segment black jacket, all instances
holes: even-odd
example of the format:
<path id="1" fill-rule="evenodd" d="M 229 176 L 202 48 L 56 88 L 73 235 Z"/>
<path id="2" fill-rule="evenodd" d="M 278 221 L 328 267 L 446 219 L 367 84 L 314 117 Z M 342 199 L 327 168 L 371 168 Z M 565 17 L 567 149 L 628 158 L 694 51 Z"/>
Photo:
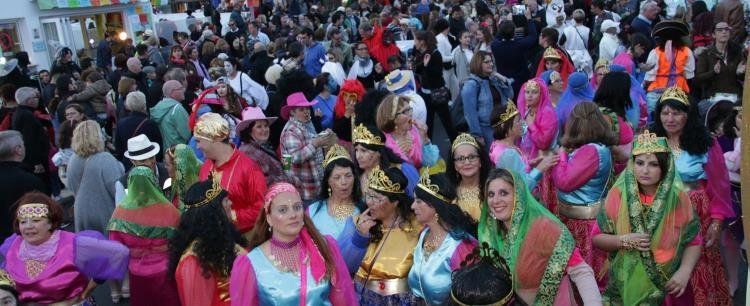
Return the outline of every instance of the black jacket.
<path id="1" fill-rule="evenodd" d="M 49 162 L 50 139 L 45 129 L 45 125 L 33 114 L 34 110 L 27 106 L 19 106 L 13 114 L 12 125 L 12 129 L 18 131 L 22 134 L 25 148 L 26 148 L 26 155 L 23 162 L 30 167 L 42 164 L 48 170 Z"/>
<path id="2" fill-rule="evenodd" d="M 46 185 L 23 163 L 10 161 L 0 161 L 0 239 L 4 239 L 12 234 L 12 223 L 13 217 L 11 209 L 13 204 L 26 193 L 32 191 L 38 191 L 50 195 Z"/>
<path id="3" fill-rule="evenodd" d="M 132 112 L 118 122 L 116 132 L 114 139 L 115 153 L 115 157 L 123 162 L 126 170 L 133 166 L 128 159 L 124 157 L 124 154 L 127 150 L 127 140 L 140 134 L 146 135 L 150 141 L 160 144 L 162 144 L 162 136 L 157 123 L 150 119 L 145 114 L 137 112 Z M 157 155 L 157 160 L 161 161 L 163 156 L 162 152 L 168 148 L 161 148 L 160 152 Z"/>
<path id="4" fill-rule="evenodd" d="M 264 87 L 268 85 L 265 76 L 266 70 L 273 65 L 273 57 L 269 56 L 267 51 L 262 51 L 260 52 L 254 53 L 250 56 L 249 63 L 249 75 L 252 79 L 260 84 Z"/>

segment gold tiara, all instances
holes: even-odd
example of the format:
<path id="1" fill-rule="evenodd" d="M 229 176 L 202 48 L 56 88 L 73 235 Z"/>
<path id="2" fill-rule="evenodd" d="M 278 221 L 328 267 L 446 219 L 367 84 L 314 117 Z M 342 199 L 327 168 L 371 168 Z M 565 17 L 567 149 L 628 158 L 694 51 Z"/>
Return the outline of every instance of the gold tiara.
<path id="1" fill-rule="evenodd" d="M 47 204 L 37 203 L 30 203 L 28 204 L 24 204 L 19 207 L 17 211 L 17 218 L 20 219 L 47 218 L 49 215 L 49 208 Z"/>
<path id="2" fill-rule="evenodd" d="M 517 108 L 515 104 L 510 98 L 507 102 L 506 106 L 506 110 L 504 113 L 500 115 L 500 121 L 494 125 L 492 127 L 496 127 L 510 120 L 519 114 Z"/>
<path id="3" fill-rule="evenodd" d="M 419 188 L 442 201 L 446 203 L 452 203 L 452 201 L 447 199 L 446 197 L 440 194 L 439 186 L 432 184 L 429 176 L 429 172 L 426 168 L 422 174 L 418 183 L 417 186 Z"/>
<path id="4" fill-rule="evenodd" d="M 1 269 L 0 270 L 0 285 L 4 285 L 9 286 L 15 289 L 16 284 L 12 277 L 5 270 Z"/>
<path id="5" fill-rule="evenodd" d="M 361 124 L 354 128 L 353 135 L 353 142 L 358 143 L 383 146 L 384 143 L 380 136 L 376 136 L 372 133 L 362 124 Z"/>
<path id="6" fill-rule="evenodd" d="M 535 90 L 536 91 L 540 91 L 539 84 L 534 80 L 530 80 L 526 82 L 525 89 Z"/>
<path id="7" fill-rule="evenodd" d="M 215 199 L 221 194 L 223 190 L 215 173 L 212 177 L 212 187 L 206 191 L 203 200 L 195 204 L 185 204 L 185 208 L 188 209 L 194 208 L 201 207 L 208 204 Z"/>
<path id="8" fill-rule="evenodd" d="M 552 47 L 547 47 L 544 52 L 543 54 L 543 58 L 546 59 L 555 59 L 560 60 L 562 59 L 558 51 Z"/>
<path id="9" fill-rule="evenodd" d="M 680 88 L 676 86 L 674 86 L 666 89 L 662 95 L 659 101 L 663 102 L 666 100 L 676 100 L 681 103 L 687 106 L 689 106 L 689 100 L 687 94 Z"/>
<path id="10" fill-rule="evenodd" d="M 470 134 L 466 133 L 461 133 L 454 141 L 451 148 L 451 152 L 454 152 L 458 146 L 465 144 L 468 144 L 478 149 L 479 149 L 479 145 L 475 137 Z"/>
<path id="11" fill-rule="evenodd" d="M 389 193 L 393 193 L 397 194 L 404 193 L 404 191 L 399 183 L 392 182 L 385 172 L 378 167 L 375 167 L 372 171 L 369 177 L 368 188 L 379 191 Z"/>
<path id="12" fill-rule="evenodd" d="M 671 151 L 666 139 L 665 137 L 659 137 L 655 134 L 650 132 L 649 130 L 645 130 L 643 133 L 637 136 L 633 144 L 633 148 L 632 153 L 633 156 L 650 153 L 669 152 Z"/>
<path id="13" fill-rule="evenodd" d="M 338 144 L 334 144 L 327 152 L 323 164 L 324 169 L 332 162 L 339 159 L 345 159 L 351 161 L 351 157 L 349 153 L 345 148 Z"/>

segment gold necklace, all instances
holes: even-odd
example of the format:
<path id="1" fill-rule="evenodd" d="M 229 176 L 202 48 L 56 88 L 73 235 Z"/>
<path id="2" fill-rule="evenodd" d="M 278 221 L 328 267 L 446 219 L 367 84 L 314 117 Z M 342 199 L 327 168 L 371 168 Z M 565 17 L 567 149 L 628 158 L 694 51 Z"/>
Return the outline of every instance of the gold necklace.
<path id="1" fill-rule="evenodd" d="M 670 141 L 669 144 L 670 147 L 672 151 L 673 156 L 676 158 L 680 156 L 680 155 L 683 151 L 680 147 L 679 142 L 675 143 Z"/>
<path id="2" fill-rule="evenodd" d="M 467 188 L 459 187 L 458 193 L 457 197 L 459 202 L 463 202 L 474 201 L 480 199 L 480 190 L 479 186 L 474 186 L 476 187 L 469 187 Z"/>
<path id="3" fill-rule="evenodd" d="M 338 220 L 343 220 L 353 215 L 355 208 L 355 206 L 351 203 L 339 203 L 335 204 L 335 205 L 332 203 L 330 204 L 331 208 L 331 213 L 334 218 Z"/>
<path id="4" fill-rule="evenodd" d="M 442 243 L 443 239 L 445 238 L 445 234 L 439 235 L 432 234 L 430 231 L 428 239 L 425 240 L 423 244 L 423 248 L 425 256 L 425 257 L 429 257 L 435 250 L 437 250 Z"/>

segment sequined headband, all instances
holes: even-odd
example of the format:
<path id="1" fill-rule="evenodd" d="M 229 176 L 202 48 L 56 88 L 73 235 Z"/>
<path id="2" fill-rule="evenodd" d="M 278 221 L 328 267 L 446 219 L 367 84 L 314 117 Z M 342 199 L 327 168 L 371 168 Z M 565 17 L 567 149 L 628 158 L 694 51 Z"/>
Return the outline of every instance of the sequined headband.
<path id="1" fill-rule="evenodd" d="M 452 203 L 452 201 L 447 199 L 446 197 L 440 194 L 440 189 L 437 185 L 432 183 L 429 177 L 429 171 L 425 170 L 418 183 L 416 186 L 429 194 L 446 203 Z"/>
<path id="2" fill-rule="evenodd" d="M 40 203 L 30 203 L 28 204 L 24 204 L 19 207 L 17 211 L 17 218 L 20 219 L 47 218 L 49 215 L 49 209 L 48 205 Z"/>
<path id="3" fill-rule="evenodd" d="M 264 197 L 264 209 L 267 214 L 272 200 L 281 193 L 288 192 L 299 194 L 298 190 L 292 184 L 284 182 L 281 182 L 271 185 Z"/>

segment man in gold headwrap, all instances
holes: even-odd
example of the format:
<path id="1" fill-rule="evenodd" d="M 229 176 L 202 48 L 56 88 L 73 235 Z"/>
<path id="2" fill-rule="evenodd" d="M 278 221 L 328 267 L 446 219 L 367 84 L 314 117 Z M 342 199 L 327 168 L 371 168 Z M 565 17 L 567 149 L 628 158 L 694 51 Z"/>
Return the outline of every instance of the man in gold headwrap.
<path id="1" fill-rule="evenodd" d="M 207 113 L 200 117 L 194 129 L 194 135 L 197 142 L 197 147 L 204 153 L 206 160 L 200 170 L 200 180 L 212 179 L 218 180 L 223 189 L 229 193 L 228 198 L 231 204 L 227 209 L 228 215 L 239 231 L 243 233 L 249 232 L 253 227 L 263 205 L 263 196 L 266 191 L 266 181 L 260 168 L 254 161 L 232 146 L 229 141 L 229 127 L 227 121 L 219 115 L 214 113 Z"/>

